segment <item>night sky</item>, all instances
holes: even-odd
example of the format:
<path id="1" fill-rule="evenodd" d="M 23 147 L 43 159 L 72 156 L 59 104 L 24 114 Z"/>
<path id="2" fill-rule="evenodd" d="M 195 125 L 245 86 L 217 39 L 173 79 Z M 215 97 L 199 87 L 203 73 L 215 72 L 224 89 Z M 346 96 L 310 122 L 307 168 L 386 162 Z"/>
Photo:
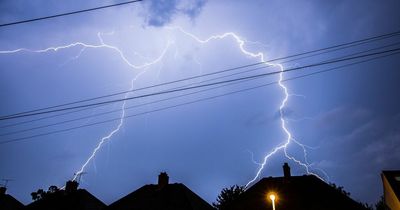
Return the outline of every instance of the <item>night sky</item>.
<path id="1" fill-rule="evenodd" d="M 400 30 L 400 0 L 353 0 L 325 1 L 303 0 L 291 1 L 283 0 L 235 1 L 213 0 L 172 0 L 168 1 L 148 1 L 86 13 L 0 28 L 0 116 L 124 91 L 148 86 L 253 63 L 261 60 L 242 53 L 236 40 L 231 37 L 200 43 L 177 27 L 205 41 L 210 36 L 232 32 L 245 41 L 244 48 L 250 52 L 262 52 L 267 60 Z M 244 185 L 254 178 L 265 155 L 284 142 L 287 137 L 281 126 L 279 108 L 285 95 L 278 84 L 156 112 L 149 111 L 259 85 L 278 81 L 278 74 L 264 78 L 125 110 L 126 115 L 148 113 L 125 119 L 119 129 L 100 149 L 84 170 L 80 186 L 108 204 L 146 184 L 156 183 L 159 172 L 167 171 L 171 181 L 183 183 L 207 201 L 212 203 L 222 188 L 235 184 Z M 381 170 L 400 168 L 400 71 L 400 55 L 393 56 L 325 73 L 285 82 L 290 98 L 282 111 L 288 129 L 295 140 L 305 145 L 310 171 L 350 192 L 353 199 L 374 204 L 382 194 Z M 27 205 L 31 200 L 30 193 L 40 188 L 46 189 L 51 185 L 63 186 L 81 168 L 101 139 L 117 129 L 121 121 L 117 120 L 107 123 L 0 145 L 0 178 L 14 179 L 8 184 L 8 193 Z M 122 110 L 95 117 L 96 114 L 121 109 L 123 101 L 78 112 L 14 126 L 7 125 L 39 118 L 43 116 L 0 121 L 0 142 L 69 128 L 121 117 Z M 1 0 L 0 5 L 0 24 L 122 2 L 117 1 Z M 379 46 L 400 42 L 399 36 L 376 43 L 282 64 L 286 68 L 301 66 Z M 282 163 L 289 162 L 293 176 L 306 174 L 305 168 L 286 158 L 282 151 L 278 151 L 268 161 L 260 176 L 283 176 Z M 182 94 L 182 92 L 127 101 L 125 107 L 136 106 Z M 211 78 L 207 77 L 130 94 L 130 96 L 179 87 Z M 304 163 L 303 148 L 291 142 L 286 150 L 292 156 Z M 91 116 L 85 119 L 13 134 L 8 133 L 77 118 Z M 284 74 L 288 78 L 328 68 L 323 66 Z M 280 70 L 274 67 L 261 69 L 231 78 Z M 60 46 L 70 46 L 57 50 L 37 51 Z M 125 97 L 121 94 L 110 99 Z"/>

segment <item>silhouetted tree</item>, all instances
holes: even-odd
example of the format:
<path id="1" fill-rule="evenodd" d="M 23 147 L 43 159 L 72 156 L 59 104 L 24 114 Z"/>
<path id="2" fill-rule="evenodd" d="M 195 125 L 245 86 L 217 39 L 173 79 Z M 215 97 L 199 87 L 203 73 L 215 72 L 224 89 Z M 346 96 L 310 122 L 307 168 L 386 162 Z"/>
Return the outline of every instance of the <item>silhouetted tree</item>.
<path id="1" fill-rule="evenodd" d="M 368 204 L 369 203 L 363 203 L 359 202 L 361 206 L 362 206 L 367 210 L 374 210 L 373 206 Z"/>
<path id="2" fill-rule="evenodd" d="M 375 205 L 375 209 L 378 210 L 387 210 L 389 209 L 386 205 L 384 201 L 384 197 L 382 195 L 380 199 Z"/>
<path id="3" fill-rule="evenodd" d="M 56 186 L 50 186 L 48 190 L 48 193 L 55 193 L 59 191 L 59 188 Z"/>
<path id="4" fill-rule="evenodd" d="M 36 192 L 32 192 L 31 194 L 32 198 L 32 200 L 36 201 L 37 200 L 44 199 L 42 198 L 46 197 L 47 192 L 42 189 L 38 189 Z"/>
<path id="5" fill-rule="evenodd" d="M 212 203 L 213 207 L 214 207 L 219 210 L 224 210 L 235 200 L 244 192 L 244 186 L 243 186 L 234 185 L 229 188 L 224 188 L 218 196 L 216 200 L 216 202 Z"/>
<path id="6" fill-rule="evenodd" d="M 44 191 L 43 189 L 39 189 L 35 192 L 32 192 L 31 194 L 32 200 L 36 201 L 42 199 L 43 199 L 49 195 L 54 194 L 61 191 L 60 190 L 57 186 L 50 186 L 48 190 L 49 191 Z"/>
<path id="7" fill-rule="evenodd" d="M 360 203 L 365 209 L 370 210 L 390 210 L 386 205 L 384 201 L 384 197 L 382 196 L 381 196 L 379 201 L 375 204 L 375 208 L 373 208 L 373 205 L 370 205 L 366 203 L 365 204 L 361 203 Z"/>
<path id="8" fill-rule="evenodd" d="M 348 197 L 350 197 L 350 192 L 348 192 L 343 189 L 345 188 L 341 186 L 337 186 L 337 185 L 333 183 L 329 183 L 329 185 L 342 194 Z M 368 204 L 369 203 L 366 203 L 358 202 L 360 206 L 361 206 L 367 210 L 373 210 L 373 206 Z"/>
<path id="9" fill-rule="evenodd" d="M 344 190 L 345 189 L 341 186 L 337 186 L 336 184 L 332 183 L 328 184 L 331 186 L 339 192 L 348 197 L 350 196 L 350 193 Z"/>
<path id="10" fill-rule="evenodd" d="M 37 192 L 32 192 L 31 195 L 33 201 L 35 201 L 39 199 L 39 197 Z"/>

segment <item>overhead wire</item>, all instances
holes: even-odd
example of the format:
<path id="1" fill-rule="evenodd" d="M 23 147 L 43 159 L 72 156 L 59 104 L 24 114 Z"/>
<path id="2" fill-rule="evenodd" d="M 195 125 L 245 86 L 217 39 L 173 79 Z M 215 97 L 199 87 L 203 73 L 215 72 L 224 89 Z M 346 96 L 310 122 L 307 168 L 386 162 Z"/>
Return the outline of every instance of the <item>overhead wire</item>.
<path id="1" fill-rule="evenodd" d="M 122 110 L 127 110 L 161 102 L 175 99 L 208 91 L 244 82 L 251 81 L 249 80 L 245 80 L 243 81 L 239 81 L 235 83 L 231 83 L 225 84 L 215 87 L 208 88 L 203 90 L 187 93 L 176 96 L 170 97 L 163 99 L 153 101 L 137 105 L 127 107 L 122 109 L 122 108 L 117 109 L 100 113 L 94 114 L 89 115 L 72 119 L 64 120 L 59 122 L 47 124 L 30 128 L 13 131 L 4 133 L 0 133 L 0 137 L 5 136 L 26 132 L 39 129 L 55 126 L 78 121 L 95 117 L 101 116 L 112 113 L 118 112 Z M 369 52 L 386 48 L 395 46 L 400 44 L 400 42 L 394 43 L 361 51 L 349 54 L 335 58 L 329 60 L 331 61 L 344 58 Z M 210 79 L 190 84 L 178 87 L 176 88 L 181 88 L 216 80 L 250 72 L 261 69 L 261 67 L 259 67 L 240 72 L 231 74 Z"/>
<path id="2" fill-rule="evenodd" d="M 230 92 L 214 96 L 204 98 L 166 107 L 156 109 L 122 117 L 125 119 L 156 112 L 191 104 L 199 102 L 213 99 L 225 96 L 243 92 L 256 89 L 268 86 L 279 83 L 276 81 L 256 86 L 248 88 Z M 122 118 L 114 118 L 112 119 L 106 120 L 84 125 L 67 128 L 54 131 L 37 134 L 29 136 L 11 139 L 10 140 L 0 141 L 0 145 L 3 144 L 8 144 L 8 143 L 24 141 L 38 137 L 45 136 L 53 134 L 65 132 L 82 128 L 87 127 L 95 126 L 96 125 L 103 124 L 119 120 Z M 284 82 L 302 78 L 327 72 L 341 69 L 347 67 L 367 62 L 399 54 L 400 53 L 397 49 L 397 51 L 389 51 L 392 53 L 381 55 L 383 54 L 375 54 L 380 56 L 378 56 L 359 61 L 356 61 L 352 63 L 348 63 L 343 65 L 330 68 L 306 74 L 285 79 L 281 80 Z"/>
<path id="3" fill-rule="evenodd" d="M 2 23 L 1 22 L 0 27 L 3 27 L 15 25 L 26 23 L 34 22 L 49 19 L 58 18 L 58 17 L 74 15 L 76 14 L 89 12 L 91 11 L 100 10 L 108 8 L 115 7 L 119 6 L 126 5 L 143 1 L 144 0 L 132 0 L 134 1 L 129 1 L 118 3 L 102 6 L 86 9 L 73 11 L 54 15 L 46 16 L 18 21 L 6 23 Z"/>
<path id="4" fill-rule="evenodd" d="M 362 44 L 368 43 L 385 39 L 400 35 L 400 31 L 396 31 L 394 32 L 388 33 L 375 36 L 354 41 L 314 50 L 281 57 L 268 60 L 264 62 L 258 62 L 254 63 L 226 69 L 201 75 L 194 76 L 182 79 L 172 81 L 149 86 L 132 90 L 124 91 L 86 99 L 71 102 L 52 106 L 25 111 L 19 112 L 17 113 L 0 116 L 0 120 L 8 118 L 16 116 L 25 115 L 30 113 L 34 113 L 50 109 L 53 109 L 72 105 L 106 98 L 124 94 L 131 92 L 135 92 L 152 88 L 173 84 L 180 82 L 194 79 L 213 75 L 222 73 L 241 69 L 259 65 L 297 57 L 302 55 L 303 57 L 297 59 L 293 59 L 285 62 L 288 62 L 313 56 L 315 56 L 330 52 L 355 46 Z M 309 54 L 314 54 L 306 57 L 304 56 Z"/>
<path id="5" fill-rule="evenodd" d="M 8 117 L 0 118 L 0 121 L 24 117 L 39 115 L 70 110 L 100 105 L 132 100 L 141 98 L 145 98 L 153 96 L 162 95 L 177 92 L 200 88 L 222 84 L 227 83 L 243 80 L 251 79 L 252 78 L 263 77 L 280 73 L 282 71 L 276 71 L 255 75 L 249 76 L 222 81 L 200 85 L 177 89 L 156 92 L 129 97 L 111 100 L 98 102 L 94 103 L 75 106 L 65 108 L 57 109 L 46 111 L 14 116 Z M 306 68 L 314 67 L 324 65 L 331 64 L 344 61 L 357 59 L 365 57 L 377 55 L 396 51 L 400 50 L 400 48 L 393 49 L 372 53 L 356 56 L 340 59 L 323 62 L 308 65 L 284 70 L 284 72 L 289 72 L 298 70 Z"/>

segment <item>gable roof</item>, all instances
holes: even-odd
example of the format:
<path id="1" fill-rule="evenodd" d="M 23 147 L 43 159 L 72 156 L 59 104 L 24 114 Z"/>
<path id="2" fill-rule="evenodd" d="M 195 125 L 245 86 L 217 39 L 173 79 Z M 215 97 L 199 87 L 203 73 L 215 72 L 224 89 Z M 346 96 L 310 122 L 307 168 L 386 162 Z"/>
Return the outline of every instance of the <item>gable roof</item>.
<path id="1" fill-rule="evenodd" d="M 1 196 L 0 194 L 0 210 L 16 210 L 21 209 L 24 205 L 16 199 L 10 195 L 6 194 L 2 194 Z"/>
<path id="2" fill-rule="evenodd" d="M 276 196 L 275 205 L 278 210 L 302 210 L 318 210 L 322 209 L 326 210 L 341 209 L 365 209 L 363 206 L 313 175 L 305 175 L 303 176 L 277 177 L 273 178 L 273 177 L 264 178 L 244 192 L 237 200 L 232 203 L 229 209 L 246 209 L 261 210 L 272 209 L 272 204 L 267 195 L 273 192 Z"/>
<path id="3" fill-rule="evenodd" d="M 30 210 L 55 210 L 53 209 L 62 210 L 72 210 L 70 209 L 79 210 L 101 210 L 107 206 L 101 201 L 84 189 L 78 189 L 72 192 L 67 192 L 63 190 L 51 194 L 42 199 L 32 202 L 23 209 Z"/>
<path id="4" fill-rule="evenodd" d="M 161 187 L 158 185 L 149 184 L 151 185 L 146 185 L 131 193 L 117 201 L 108 206 L 107 210 L 132 210 L 132 209 L 149 210 L 209 210 L 213 209 L 210 204 L 209 204 L 197 195 L 184 185 L 180 183 L 176 183 L 172 184 L 166 184 L 165 186 Z"/>
<path id="5" fill-rule="evenodd" d="M 393 170 L 389 171 L 382 171 L 382 175 L 386 178 L 394 192 L 398 200 L 400 200 L 400 170 Z"/>

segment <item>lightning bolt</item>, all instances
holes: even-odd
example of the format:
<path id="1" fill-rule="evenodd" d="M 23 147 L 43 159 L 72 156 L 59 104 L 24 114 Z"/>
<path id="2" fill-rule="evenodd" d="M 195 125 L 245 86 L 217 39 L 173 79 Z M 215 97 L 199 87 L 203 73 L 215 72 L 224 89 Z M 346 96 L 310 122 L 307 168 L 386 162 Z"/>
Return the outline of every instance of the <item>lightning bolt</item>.
<path id="1" fill-rule="evenodd" d="M 81 47 L 81 48 L 78 54 L 70 59 L 69 61 L 78 59 L 86 49 L 92 48 L 95 49 L 103 48 L 112 50 L 118 54 L 122 61 L 134 70 L 138 70 L 145 69 L 139 72 L 131 81 L 131 86 L 129 90 L 131 92 L 134 88 L 135 81 L 142 75 L 148 71 L 149 67 L 160 62 L 163 58 L 173 42 L 169 41 L 166 46 L 158 57 L 148 62 L 138 65 L 134 64 L 128 60 L 122 50 L 115 46 L 110 45 L 105 43 L 103 39 L 104 33 L 99 32 L 97 35 L 100 44 L 89 44 L 81 42 L 77 42 L 65 45 L 59 46 L 53 46 L 43 49 L 34 50 L 25 48 L 21 48 L 13 50 L 6 50 L 0 51 L 0 54 L 10 54 L 23 52 L 36 53 L 47 53 L 52 51 L 55 52 L 66 49 L 76 47 Z M 76 180 L 84 171 L 87 166 L 95 157 L 98 152 L 107 141 L 108 141 L 120 130 L 124 123 L 125 115 L 125 111 L 126 101 L 123 101 L 121 111 L 121 115 L 120 120 L 116 128 L 111 131 L 106 135 L 102 137 L 97 145 L 93 150 L 91 154 L 80 168 L 74 175 L 72 180 Z M 125 100 L 129 96 L 129 92 L 124 95 Z M 114 31 L 106 34 L 107 35 L 113 35 Z M 137 55 L 143 57 L 138 52 L 134 52 Z"/>
<path id="2" fill-rule="evenodd" d="M 279 106 L 280 122 L 281 128 L 286 137 L 283 143 L 275 147 L 269 152 L 264 157 L 260 163 L 257 163 L 258 167 L 256 174 L 245 186 L 246 188 L 259 178 L 266 165 L 271 157 L 282 150 L 286 158 L 293 161 L 303 167 L 307 174 L 312 174 L 323 180 L 320 176 L 311 171 L 311 165 L 307 159 L 307 146 L 301 143 L 294 138 L 288 128 L 284 113 L 284 110 L 291 95 L 288 91 L 288 89 L 283 83 L 284 66 L 280 64 L 266 62 L 264 52 L 251 52 L 245 48 L 245 44 L 258 44 L 258 42 L 251 42 L 237 35 L 233 32 L 229 32 L 217 35 L 212 35 L 206 39 L 202 39 L 184 30 L 183 28 L 174 26 L 175 27 L 164 27 L 168 30 L 172 30 L 177 31 L 191 38 L 200 44 L 206 44 L 215 40 L 219 40 L 228 38 L 233 39 L 238 46 L 239 50 L 245 55 L 253 59 L 257 59 L 269 66 L 279 68 L 280 72 L 279 77 L 278 84 L 283 93 L 283 98 Z M 77 42 L 66 45 L 49 47 L 44 49 L 34 50 L 23 48 L 5 51 L 0 51 L 0 54 L 6 54 L 24 52 L 39 53 L 56 52 L 60 50 L 76 47 L 82 47 L 78 54 L 71 59 L 78 59 L 83 52 L 87 49 L 97 49 L 102 48 L 114 51 L 122 60 L 122 61 L 134 70 L 142 70 L 131 80 L 131 86 L 129 90 L 133 90 L 135 82 L 142 75 L 147 72 L 150 66 L 161 62 L 172 43 L 170 40 L 164 49 L 157 58 L 139 65 L 131 63 L 122 50 L 117 47 L 105 43 L 102 36 L 102 33 L 98 33 L 97 36 L 100 44 L 89 44 L 81 42 Z M 75 174 L 72 180 L 76 180 L 79 175 L 83 173 L 88 164 L 93 160 L 98 152 L 107 141 L 108 141 L 120 130 L 124 123 L 126 101 L 122 102 L 121 117 L 117 126 L 111 131 L 100 139 L 99 142 L 85 162 Z M 304 162 L 296 158 L 288 153 L 287 148 L 292 143 L 302 147 Z M 124 97 L 127 98 L 130 93 L 126 93 Z M 326 173 L 322 171 L 323 174 L 327 177 Z M 141 54 L 135 52 L 136 56 Z M 194 61 L 200 65 L 200 63 L 196 60 Z M 111 35 L 114 33 L 110 33 L 106 35 Z"/>
<path id="3" fill-rule="evenodd" d="M 117 47 L 105 44 L 99 32 L 98 36 L 101 42 L 101 46 L 117 51 L 122 59 L 126 64 L 134 69 L 142 69 L 147 68 L 143 71 L 139 72 L 132 80 L 131 83 L 131 87 L 128 91 L 132 91 L 134 88 L 135 81 L 142 75 L 148 71 L 147 67 L 151 67 L 150 66 L 160 62 L 165 55 L 171 45 L 171 43 L 169 40 L 167 45 L 162 52 L 159 57 L 150 62 L 145 63 L 141 65 L 135 65 L 129 62 L 129 61 L 125 56 L 123 52 L 118 48 Z M 101 138 L 99 142 L 92 152 L 91 154 L 86 161 L 81 167 L 75 174 L 72 180 L 76 180 L 80 174 L 82 174 L 87 166 L 96 155 L 103 145 L 105 143 L 110 140 L 113 136 L 114 134 L 118 133 L 118 132 L 123 125 L 125 117 L 126 109 L 125 111 L 126 103 L 128 101 L 123 101 L 122 107 L 121 110 L 121 115 L 119 123 L 115 129 L 105 136 Z M 125 100 L 129 95 L 129 92 L 124 95 Z"/>
<path id="4" fill-rule="evenodd" d="M 113 135 L 117 133 L 123 125 L 125 117 L 125 111 L 126 101 L 123 101 L 122 107 L 121 110 L 121 117 L 119 123 L 116 128 L 109 133 L 105 136 L 101 138 L 99 142 L 85 162 L 81 167 L 74 175 L 73 179 L 71 180 L 76 180 L 85 170 L 87 166 L 96 155 L 97 153 L 103 145 L 105 143 L 110 140 L 113 136 Z M 147 71 L 142 71 L 142 72 L 136 75 L 131 82 L 131 88 L 128 90 L 133 90 L 134 86 L 134 83 L 140 76 L 141 75 Z M 129 93 L 126 93 L 124 97 L 126 99 L 129 95 Z"/>
<path id="5" fill-rule="evenodd" d="M 280 119 L 281 128 L 286 135 L 286 139 L 283 144 L 277 146 L 270 152 L 265 155 L 262 162 L 258 163 L 254 161 L 259 167 L 257 171 L 255 176 L 245 185 L 245 188 L 249 187 L 251 184 L 259 178 L 261 173 L 267 164 L 269 158 L 282 150 L 286 158 L 293 161 L 298 164 L 305 168 L 306 173 L 314 175 L 322 180 L 325 180 L 316 173 L 314 173 L 310 170 L 311 166 L 308 162 L 307 157 L 307 153 L 306 146 L 293 138 L 291 133 L 287 126 L 287 123 L 285 119 L 284 110 L 287 104 L 290 95 L 298 96 L 294 94 L 289 94 L 288 89 L 283 83 L 283 79 L 284 67 L 280 64 L 270 63 L 266 61 L 265 57 L 263 52 L 252 52 L 248 51 L 245 47 L 246 43 L 250 43 L 254 44 L 259 42 L 250 42 L 244 39 L 237 35 L 233 32 L 228 32 L 218 35 L 212 35 L 206 39 L 202 39 L 198 37 L 193 34 L 186 31 L 180 27 L 175 26 L 173 27 L 167 27 L 167 29 L 173 30 L 177 30 L 182 33 L 190 37 L 196 41 L 201 44 L 205 44 L 210 42 L 214 40 L 218 40 L 228 38 L 232 38 L 237 44 L 241 52 L 245 55 L 252 58 L 258 59 L 262 62 L 269 66 L 279 68 L 280 71 L 278 83 L 283 92 L 284 96 L 279 107 Z M 292 142 L 300 146 L 303 150 L 304 162 L 290 155 L 287 150 L 288 145 Z"/>

